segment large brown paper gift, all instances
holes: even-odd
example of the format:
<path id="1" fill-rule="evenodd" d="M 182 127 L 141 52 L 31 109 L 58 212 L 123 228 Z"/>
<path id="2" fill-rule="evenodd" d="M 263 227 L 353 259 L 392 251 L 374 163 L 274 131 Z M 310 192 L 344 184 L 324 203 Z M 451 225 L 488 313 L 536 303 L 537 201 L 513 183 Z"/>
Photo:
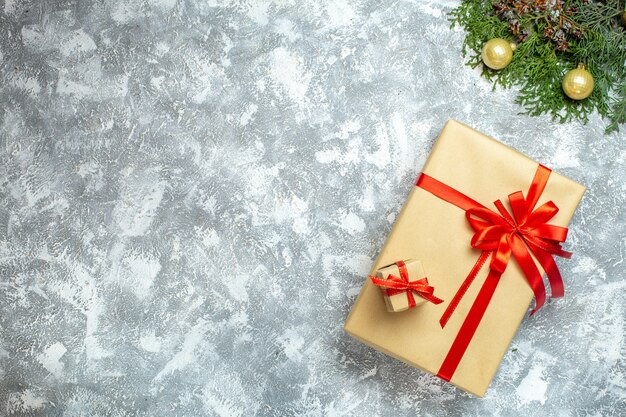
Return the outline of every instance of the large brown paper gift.
<path id="1" fill-rule="evenodd" d="M 470 242 L 474 233 L 462 209 L 415 185 L 397 219 L 379 256 L 372 268 L 373 272 L 400 259 L 420 259 L 428 273 L 429 282 L 445 302 L 438 305 L 426 303 L 419 308 L 400 314 L 388 313 L 379 289 L 367 279 L 344 326 L 347 333 L 366 344 L 429 373 L 437 374 L 490 271 L 489 262 L 481 269 L 444 328 L 440 324 L 440 318 L 481 255 L 481 251 L 471 247 Z M 526 196 L 539 164 L 518 152 L 458 122 L 450 120 L 443 129 L 422 172 L 494 210 L 493 202 L 499 199 L 508 203 L 507 196 L 521 189 Z M 481 320 L 451 378 L 451 383 L 477 396 L 483 396 L 533 298 L 533 291 L 517 261 L 511 257 Z M 586 187 L 552 171 L 536 207 L 552 200 L 560 210 L 548 223 L 566 228 L 581 199 Z"/>

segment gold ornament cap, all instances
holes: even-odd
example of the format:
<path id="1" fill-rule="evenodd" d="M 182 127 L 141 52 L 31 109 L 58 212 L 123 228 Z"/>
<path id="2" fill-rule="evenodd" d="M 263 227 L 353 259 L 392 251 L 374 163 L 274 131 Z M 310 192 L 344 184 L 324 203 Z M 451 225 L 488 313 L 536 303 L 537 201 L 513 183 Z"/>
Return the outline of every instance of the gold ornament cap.
<path id="1" fill-rule="evenodd" d="M 509 42 L 500 38 L 495 38 L 490 40 L 483 46 L 481 54 L 482 59 L 485 65 L 491 69 L 498 70 L 505 68 L 512 60 L 513 52 L 515 49 L 515 44 Z"/>
<path id="2" fill-rule="evenodd" d="M 574 100 L 582 100 L 590 96 L 593 91 L 594 85 L 594 80 L 591 74 L 585 68 L 584 64 L 580 63 L 576 68 L 567 72 L 562 81 L 562 87 L 565 94 L 570 98 Z"/>

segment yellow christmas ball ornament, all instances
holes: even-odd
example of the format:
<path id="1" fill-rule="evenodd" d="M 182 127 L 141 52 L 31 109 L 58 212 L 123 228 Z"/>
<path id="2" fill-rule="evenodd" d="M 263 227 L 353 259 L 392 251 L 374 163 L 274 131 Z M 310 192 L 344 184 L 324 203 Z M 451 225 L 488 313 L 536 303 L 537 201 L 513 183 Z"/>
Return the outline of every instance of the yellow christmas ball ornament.
<path id="1" fill-rule="evenodd" d="M 483 46 L 481 56 L 483 61 L 486 66 L 492 69 L 497 70 L 503 69 L 511 62 L 514 50 L 516 48 L 514 43 L 507 42 L 506 40 L 499 38 L 495 38 L 490 40 Z"/>
<path id="2" fill-rule="evenodd" d="M 578 64 L 578 67 L 569 71 L 562 80 L 562 86 L 563 90 L 568 97 L 574 100 L 582 100 L 588 97 L 592 93 L 594 86 L 594 81 L 592 75 L 588 72 L 583 64 Z"/>

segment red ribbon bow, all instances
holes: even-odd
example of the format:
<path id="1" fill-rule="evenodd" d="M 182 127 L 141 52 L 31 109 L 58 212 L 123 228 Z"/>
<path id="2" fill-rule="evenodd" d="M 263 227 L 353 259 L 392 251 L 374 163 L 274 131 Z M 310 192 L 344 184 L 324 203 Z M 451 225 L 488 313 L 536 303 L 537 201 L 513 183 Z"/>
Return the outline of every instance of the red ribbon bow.
<path id="1" fill-rule="evenodd" d="M 563 250 L 560 244 L 566 240 L 568 228 L 547 224 L 557 214 L 558 208 L 551 200 L 535 209 L 538 201 L 546 186 L 551 170 L 539 164 L 526 198 L 520 190 L 508 196 L 512 214 L 508 212 L 500 199 L 494 202 L 499 214 L 493 211 L 456 190 L 425 174 L 421 175 L 416 185 L 430 192 L 436 196 L 466 211 L 466 217 L 475 232 L 471 240 L 471 246 L 483 252 L 449 304 L 440 320 L 440 325 L 444 327 L 479 271 L 491 254 L 490 271 L 455 339 L 437 375 L 448 381 L 451 379 L 485 312 L 501 276 L 504 272 L 512 255 L 516 259 L 533 291 L 537 304 L 531 315 L 544 305 L 546 293 L 541 274 L 534 261 L 532 255 L 536 258 L 548 277 L 551 287 L 553 297 L 562 297 L 564 293 L 562 278 L 552 255 L 570 258 L 572 254 Z"/>
<path id="2" fill-rule="evenodd" d="M 390 274 L 387 279 L 380 279 L 374 276 L 369 277 L 375 285 L 386 289 L 385 292 L 387 296 L 391 296 L 406 292 L 409 304 L 409 308 L 413 308 L 416 304 L 414 296 L 414 293 L 423 298 L 435 304 L 439 304 L 444 301 L 434 296 L 434 287 L 430 286 L 426 277 L 415 281 L 409 281 L 409 276 L 406 264 L 401 260 L 396 263 L 400 273 L 400 277 Z"/>

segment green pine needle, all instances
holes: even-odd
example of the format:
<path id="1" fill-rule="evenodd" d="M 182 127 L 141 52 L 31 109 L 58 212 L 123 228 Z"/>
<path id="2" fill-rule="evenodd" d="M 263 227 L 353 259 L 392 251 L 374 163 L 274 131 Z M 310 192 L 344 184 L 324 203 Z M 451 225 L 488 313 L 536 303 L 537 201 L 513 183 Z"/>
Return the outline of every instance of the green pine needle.
<path id="1" fill-rule="evenodd" d="M 483 66 L 483 75 L 494 84 L 508 88 L 518 85 L 519 91 L 516 102 L 523 106 L 526 113 L 535 116 L 548 113 L 555 120 L 562 123 L 574 119 L 586 123 L 591 112 L 596 111 L 610 120 L 605 133 L 618 131 L 620 126 L 626 122 L 626 30 L 620 25 L 619 14 L 625 7 L 624 0 L 589 1 L 579 0 L 561 0 L 565 8 L 575 7 L 576 11 L 571 18 L 583 29 L 583 38 L 567 37 L 569 45 L 564 52 L 556 51 L 554 42 L 543 35 L 547 24 L 543 16 L 536 13 L 528 13 L 518 17 L 519 25 L 529 31 L 528 37 L 518 45 L 511 63 L 504 69 L 495 71 Z M 501 19 L 495 14 L 491 0 L 466 0 L 450 13 L 451 26 L 459 25 L 467 31 L 462 50 L 464 56 L 470 55 L 468 65 L 475 67 L 482 64 L 480 53 L 485 42 L 496 37 L 507 39 L 513 38 L 508 22 Z M 561 81 L 566 72 L 576 67 L 582 61 L 594 78 L 595 85 L 592 95 L 585 100 L 575 101 L 568 98 L 562 90 Z"/>

